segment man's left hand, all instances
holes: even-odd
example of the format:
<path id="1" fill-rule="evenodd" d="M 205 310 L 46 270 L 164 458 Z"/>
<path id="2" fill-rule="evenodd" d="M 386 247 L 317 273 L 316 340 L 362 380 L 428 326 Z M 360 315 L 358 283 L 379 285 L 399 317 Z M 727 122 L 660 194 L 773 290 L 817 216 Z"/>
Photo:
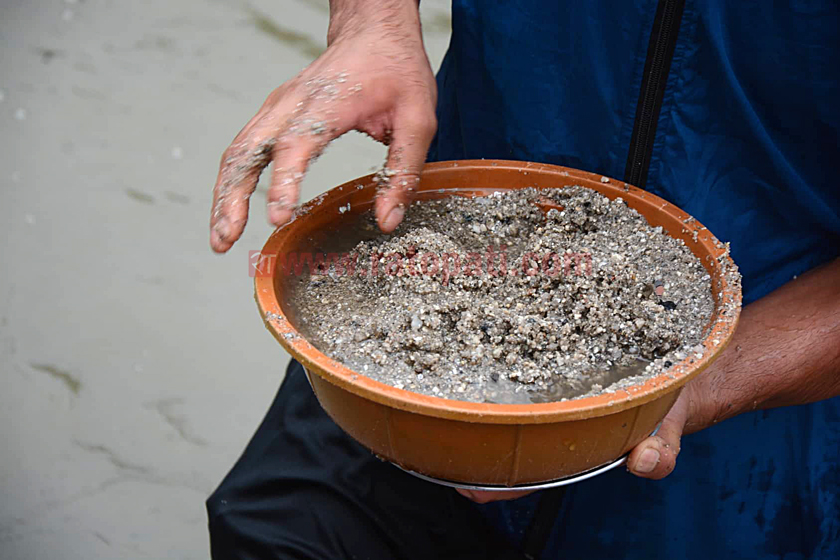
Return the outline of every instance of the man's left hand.
<path id="1" fill-rule="evenodd" d="M 772 293 L 744 308 L 738 328 L 729 345 L 715 362 L 686 385 L 656 434 L 645 439 L 632 450 L 627 461 L 628 472 L 649 479 L 663 479 L 675 469 L 683 435 L 695 432 L 744 412 L 757 409 L 804 404 L 840 395 L 840 258 L 786 284 Z M 457 490 L 463 495 L 479 503 L 522 497 L 531 492 L 490 492 Z"/>

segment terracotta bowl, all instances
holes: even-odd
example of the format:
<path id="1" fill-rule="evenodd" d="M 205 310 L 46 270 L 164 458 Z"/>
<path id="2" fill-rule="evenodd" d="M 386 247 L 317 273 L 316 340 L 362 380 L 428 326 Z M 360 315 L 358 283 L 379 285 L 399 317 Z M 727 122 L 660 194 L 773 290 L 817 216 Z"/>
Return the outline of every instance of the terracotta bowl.
<path id="1" fill-rule="evenodd" d="M 282 346 L 308 370 L 312 387 L 323 408 L 339 426 L 380 457 L 423 475 L 467 484 L 513 486 L 554 480 L 583 472 L 618 459 L 651 433 L 675 402 L 683 385 L 711 364 L 730 341 L 736 326 L 741 302 L 740 284 L 729 271 L 735 270 L 726 248 L 710 232 L 680 209 L 658 197 L 625 183 L 582 171 L 550 165 L 509 161 L 471 160 L 427 164 L 417 192 L 420 199 L 477 194 L 529 187 L 545 188 L 579 185 L 596 190 L 611 199 L 621 197 L 653 226 L 662 226 L 671 236 L 682 239 L 711 275 L 715 308 L 701 356 L 691 356 L 643 384 L 612 393 L 561 402 L 538 404 L 488 404 L 443 399 L 402 390 L 374 381 L 330 358 L 306 340 L 296 327 L 295 313 L 289 304 L 289 272 L 280 259 L 266 259 L 269 269 L 255 278 L 256 298 L 266 325 Z M 375 191 L 371 174 L 334 188 L 303 206 L 297 219 L 272 233 L 262 252 L 267 256 L 313 250 L 326 236 L 339 235 L 343 224 L 372 207 Z"/>

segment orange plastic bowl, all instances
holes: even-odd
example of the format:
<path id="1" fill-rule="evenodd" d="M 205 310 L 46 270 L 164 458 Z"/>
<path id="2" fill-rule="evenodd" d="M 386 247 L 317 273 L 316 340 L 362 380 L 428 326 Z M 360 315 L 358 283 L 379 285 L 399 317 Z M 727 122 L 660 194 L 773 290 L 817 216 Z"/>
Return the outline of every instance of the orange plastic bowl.
<path id="1" fill-rule="evenodd" d="M 740 313 L 741 287 L 727 249 L 702 225 L 665 200 L 625 183 L 582 171 L 550 165 L 510 161 L 468 160 L 427 164 L 416 195 L 421 199 L 441 198 L 455 194 L 480 194 L 528 187 L 545 188 L 579 185 L 596 190 L 611 199 L 621 197 L 653 225 L 680 239 L 698 256 L 711 276 L 715 307 L 703 345 L 702 357 L 691 356 L 641 385 L 611 393 L 561 402 L 516 405 L 477 403 L 445 399 L 398 389 L 373 380 L 328 357 L 305 339 L 296 326 L 294 311 L 288 303 L 288 273 L 276 258 L 270 274 L 256 276 L 256 299 L 266 325 L 283 347 L 307 369 L 313 390 L 323 408 L 339 426 L 380 457 L 427 476 L 466 484 L 512 486 L 555 480 L 584 472 L 618 459 L 653 431 L 674 403 L 685 383 L 710 365 L 731 340 Z M 296 220 L 273 232 L 262 251 L 268 256 L 313 250 L 313 239 L 324 237 L 325 232 L 340 231 L 342 222 L 372 207 L 375 192 L 372 174 L 336 187 L 303 206 Z"/>

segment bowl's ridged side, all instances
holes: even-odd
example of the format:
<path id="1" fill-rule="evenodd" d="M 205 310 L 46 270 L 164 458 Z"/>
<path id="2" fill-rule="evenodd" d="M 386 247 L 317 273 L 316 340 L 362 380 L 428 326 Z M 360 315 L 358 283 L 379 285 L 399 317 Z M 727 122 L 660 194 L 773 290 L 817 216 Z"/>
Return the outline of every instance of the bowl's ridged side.
<path id="1" fill-rule="evenodd" d="M 676 391 L 638 407 L 623 410 L 615 414 L 583 420 L 523 425 L 475 423 L 431 417 L 416 413 L 395 409 L 348 393 L 319 375 L 311 375 L 310 379 L 319 401 L 332 418 L 353 437 L 376 454 L 405 468 L 436 478 L 455 481 L 468 481 L 475 484 L 511 486 L 543 482 L 574 475 L 617 459 L 650 434 L 678 396 Z"/>

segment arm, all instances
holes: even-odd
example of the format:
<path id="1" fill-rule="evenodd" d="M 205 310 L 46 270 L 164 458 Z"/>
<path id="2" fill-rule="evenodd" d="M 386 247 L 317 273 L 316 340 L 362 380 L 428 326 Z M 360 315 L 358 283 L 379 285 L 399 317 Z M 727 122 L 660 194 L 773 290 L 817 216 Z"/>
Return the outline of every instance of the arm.
<path id="1" fill-rule="evenodd" d="M 709 368 L 687 384 L 655 435 L 645 439 L 630 454 L 627 464 L 630 472 L 644 478 L 662 479 L 673 471 L 680 448 L 680 438 L 747 411 L 809 403 L 840 395 L 840 258 L 828 264 L 813 270 L 744 308 L 734 337 L 724 352 Z M 530 492 L 512 493 L 457 491 L 479 503 L 520 497 Z"/>
<path id="2" fill-rule="evenodd" d="M 744 308 L 738 328 L 729 346 L 709 370 L 687 384 L 677 402 L 669 413 L 657 435 L 647 439 L 635 448 L 628 460 L 631 471 L 640 476 L 657 479 L 668 475 L 674 468 L 682 434 L 695 432 L 746 411 L 810 403 L 840 395 L 840 258 L 790 282 L 763 298 Z"/>
<path id="3" fill-rule="evenodd" d="M 276 226 L 291 220 L 298 201 L 300 182 L 310 162 L 320 154 L 329 142 L 350 130 L 358 130 L 390 146 L 386 166 L 395 172 L 376 204 L 376 214 L 380 227 L 388 233 L 399 224 L 417 181 L 436 127 L 435 112 L 436 84 L 423 46 L 417 0 L 332 0 L 327 50 L 294 78 L 272 92 L 258 112 L 246 125 L 223 154 L 215 189 L 211 221 L 211 247 L 218 252 L 226 252 L 242 234 L 247 220 L 249 200 L 262 170 L 270 163 L 274 164 L 267 203 L 269 220 Z"/>

